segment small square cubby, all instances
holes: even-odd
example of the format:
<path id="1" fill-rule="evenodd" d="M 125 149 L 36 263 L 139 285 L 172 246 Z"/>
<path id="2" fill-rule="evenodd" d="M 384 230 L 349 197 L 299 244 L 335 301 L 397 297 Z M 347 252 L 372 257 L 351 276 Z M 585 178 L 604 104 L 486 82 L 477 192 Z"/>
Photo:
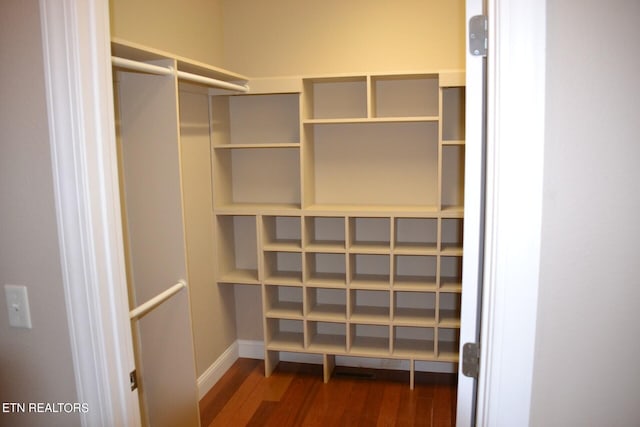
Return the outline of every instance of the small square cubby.
<path id="1" fill-rule="evenodd" d="M 465 145 L 446 145 L 442 147 L 442 162 L 441 185 L 441 210 L 452 215 L 462 215 L 464 204 L 464 185 Z"/>
<path id="2" fill-rule="evenodd" d="M 297 318 L 301 319 L 303 315 L 303 292 L 301 287 L 291 286 L 265 285 L 264 291 L 265 316 L 279 318 Z"/>
<path id="3" fill-rule="evenodd" d="M 465 139 L 465 87 L 449 87 L 442 90 L 442 139 L 446 142 L 463 142 Z"/>
<path id="4" fill-rule="evenodd" d="M 401 356 L 410 358 L 429 359 L 434 357 L 434 328 L 424 327 L 394 326 L 393 333 L 393 354 L 396 356 Z"/>
<path id="5" fill-rule="evenodd" d="M 350 320 L 365 323 L 382 323 L 389 322 L 390 318 L 390 295 L 389 291 L 375 290 L 368 290 L 352 289 L 350 292 Z"/>
<path id="6" fill-rule="evenodd" d="M 325 353 L 344 353 L 346 350 L 346 324 L 337 322 L 315 321 L 309 321 L 307 324 L 308 350 Z"/>
<path id="7" fill-rule="evenodd" d="M 395 218 L 395 230 L 394 248 L 396 253 L 435 254 L 437 248 L 438 230 L 438 222 L 437 218 Z"/>
<path id="8" fill-rule="evenodd" d="M 305 255 L 305 263 L 306 278 L 305 282 L 310 286 L 335 287 L 346 287 L 346 265 L 345 254 L 341 253 L 331 253 L 307 252 Z"/>
<path id="9" fill-rule="evenodd" d="M 301 221 L 300 217 L 294 216 L 262 216 L 263 234 L 263 248 L 267 250 L 300 250 L 302 246 L 301 243 Z"/>
<path id="10" fill-rule="evenodd" d="M 389 252 L 390 248 L 390 218 L 353 217 L 349 219 L 349 249 L 353 252 L 364 253 Z"/>
<path id="11" fill-rule="evenodd" d="M 418 290 L 423 291 L 436 289 L 437 256 L 427 255 L 395 255 L 394 262 L 394 288 L 398 290 Z"/>
<path id="12" fill-rule="evenodd" d="M 461 292 L 462 288 L 462 256 L 440 256 L 440 275 L 439 286 L 442 291 L 453 292 Z"/>
<path id="13" fill-rule="evenodd" d="M 458 362 L 460 330 L 457 328 L 438 328 L 437 333 L 438 337 L 437 342 L 437 357 L 439 360 L 455 362 Z"/>
<path id="14" fill-rule="evenodd" d="M 304 335 L 303 320 L 298 320 L 271 318 L 267 318 L 265 331 L 266 335 L 265 339 L 266 343 L 267 349 L 271 350 L 294 351 L 300 351 L 304 349 Z"/>
<path id="15" fill-rule="evenodd" d="M 390 330 L 388 325 L 356 324 L 352 323 L 350 326 L 350 353 L 357 355 L 380 355 L 389 354 L 390 350 Z"/>
<path id="16" fill-rule="evenodd" d="M 264 268 L 265 274 L 264 281 L 273 284 L 302 284 L 302 257 L 301 253 L 294 252 L 266 251 L 264 254 Z"/>
<path id="17" fill-rule="evenodd" d="M 409 325 L 416 325 L 435 326 L 436 320 L 436 292 L 394 291 L 393 319 L 394 324 Z"/>
<path id="18" fill-rule="evenodd" d="M 440 292 L 439 295 L 438 325 L 442 327 L 453 327 L 460 328 L 461 303 L 461 293 L 454 293 Z"/>
<path id="19" fill-rule="evenodd" d="M 463 218 L 443 218 L 441 226 L 441 253 L 449 255 L 462 255 L 463 245 Z"/>
<path id="20" fill-rule="evenodd" d="M 350 254 L 350 283 L 352 287 L 357 288 L 369 289 L 382 288 L 388 288 L 390 284 L 390 255 L 378 254 Z"/>
<path id="21" fill-rule="evenodd" d="M 311 216 L 304 218 L 305 226 L 304 230 L 305 232 L 304 246 L 306 250 L 313 251 L 336 252 L 344 252 L 345 248 L 345 219 L 342 217 L 329 217 Z"/>
<path id="22" fill-rule="evenodd" d="M 345 321 L 347 312 L 346 305 L 346 290 L 342 289 L 308 287 L 306 289 L 308 310 L 307 311 L 307 319 L 318 320 Z"/>

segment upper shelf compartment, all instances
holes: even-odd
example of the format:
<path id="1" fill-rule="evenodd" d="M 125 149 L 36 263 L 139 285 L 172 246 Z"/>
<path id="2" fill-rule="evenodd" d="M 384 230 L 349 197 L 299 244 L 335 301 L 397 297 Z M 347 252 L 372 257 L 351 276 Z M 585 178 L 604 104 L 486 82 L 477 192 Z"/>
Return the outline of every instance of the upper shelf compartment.
<path id="1" fill-rule="evenodd" d="M 354 76 L 352 77 L 340 77 L 312 78 L 303 80 L 305 99 L 304 108 L 306 121 L 329 122 L 333 123 L 367 118 L 367 76 Z"/>
<path id="2" fill-rule="evenodd" d="M 456 72 L 447 72 L 443 73 L 422 73 L 375 75 L 320 77 L 303 79 L 304 92 L 303 109 L 303 123 L 308 124 L 325 124 L 383 122 L 438 122 L 441 118 L 439 89 L 443 87 L 464 85 L 464 73 Z"/>
<path id="3" fill-rule="evenodd" d="M 300 142 L 299 119 L 299 93 L 280 93 L 276 94 L 246 95 L 238 96 L 221 95 L 212 97 L 212 146 L 217 149 L 240 148 L 298 147 Z"/>
<path id="4" fill-rule="evenodd" d="M 423 120 L 437 120 L 439 115 L 438 94 L 439 87 L 437 74 L 424 74 L 420 75 L 371 76 L 371 116 L 375 118 L 419 118 Z"/>
<path id="5" fill-rule="evenodd" d="M 111 44 L 112 57 L 121 58 L 127 61 L 132 61 L 144 63 L 153 63 L 154 61 L 166 59 L 174 60 L 176 65 L 176 70 L 169 70 L 169 74 L 175 74 L 179 78 L 198 84 L 214 87 L 220 87 L 228 89 L 232 89 L 244 92 L 248 91 L 247 83 L 248 78 L 242 75 L 217 67 L 152 48 L 113 37 Z M 215 83 L 218 82 L 230 84 L 234 86 L 226 86 Z"/>

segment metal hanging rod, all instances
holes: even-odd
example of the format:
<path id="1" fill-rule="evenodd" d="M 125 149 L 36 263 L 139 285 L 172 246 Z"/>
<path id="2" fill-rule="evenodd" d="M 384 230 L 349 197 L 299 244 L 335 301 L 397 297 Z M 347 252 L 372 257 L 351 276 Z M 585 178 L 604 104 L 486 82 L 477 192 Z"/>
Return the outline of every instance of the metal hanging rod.
<path id="1" fill-rule="evenodd" d="M 174 69 L 171 67 L 165 67 L 128 59 L 114 56 L 112 56 L 112 64 L 117 67 L 159 75 L 175 75 L 177 78 L 203 84 L 212 87 L 231 90 L 245 93 L 249 91 L 248 84 L 240 85 L 191 73 Z"/>
<path id="2" fill-rule="evenodd" d="M 167 300 L 187 286 L 185 280 L 180 280 L 179 282 L 134 309 L 130 311 L 130 319 L 133 320 L 137 319 L 141 317 L 161 304 Z"/>
<path id="3" fill-rule="evenodd" d="M 211 78 L 210 78 L 187 72 L 178 70 L 176 73 L 178 78 L 204 84 L 208 86 L 237 91 L 245 93 L 249 91 L 248 85 L 240 85 Z"/>
<path id="4" fill-rule="evenodd" d="M 137 71 L 145 72 L 158 75 L 169 75 L 174 74 L 173 68 L 164 67 L 133 60 L 112 56 L 112 65 L 119 67 Z"/>

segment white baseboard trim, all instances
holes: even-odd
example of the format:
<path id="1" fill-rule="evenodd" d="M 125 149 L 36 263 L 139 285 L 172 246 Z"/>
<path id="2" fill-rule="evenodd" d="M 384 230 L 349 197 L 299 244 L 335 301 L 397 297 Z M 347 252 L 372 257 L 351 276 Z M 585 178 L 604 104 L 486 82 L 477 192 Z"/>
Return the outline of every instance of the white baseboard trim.
<path id="1" fill-rule="evenodd" d="M 198 397 L 199 400 L 205 396 L 228 370 L 239 357 L 239 348 L 238 341 L 236 341 L 226 349 L 218 359 L 197 379 Z"/>
<path id="2" fill-rule="evenodd" d="M 254 359 L 264 360 L 264 342 L 256 340 L 237 340 L 238 347 L 239 351 L 239 357 Z"/>

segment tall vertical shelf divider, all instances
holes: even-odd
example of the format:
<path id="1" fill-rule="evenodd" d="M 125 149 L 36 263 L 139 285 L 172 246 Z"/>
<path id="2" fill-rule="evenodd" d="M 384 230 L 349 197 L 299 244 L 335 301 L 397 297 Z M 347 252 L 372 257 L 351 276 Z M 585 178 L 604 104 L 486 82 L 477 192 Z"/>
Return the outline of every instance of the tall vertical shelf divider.
<path id="1" fill-rule="evenodd" d="M 252 81 L 252 93 L 243 95 L 220 93 L 212 95 L 212 146 L 218 282 L 261 286 L 265 352 L 265 375 L 270 375 L 283 352 L 315 353 L 323 357 L 325 382 L 329 380 L 337 355 L 409 360 L 412 389 L 416 362 L 458 363 L 463 230 L 464 160 L 464 73 L 459 71 L 424 73 L 308 77 Z"/>

